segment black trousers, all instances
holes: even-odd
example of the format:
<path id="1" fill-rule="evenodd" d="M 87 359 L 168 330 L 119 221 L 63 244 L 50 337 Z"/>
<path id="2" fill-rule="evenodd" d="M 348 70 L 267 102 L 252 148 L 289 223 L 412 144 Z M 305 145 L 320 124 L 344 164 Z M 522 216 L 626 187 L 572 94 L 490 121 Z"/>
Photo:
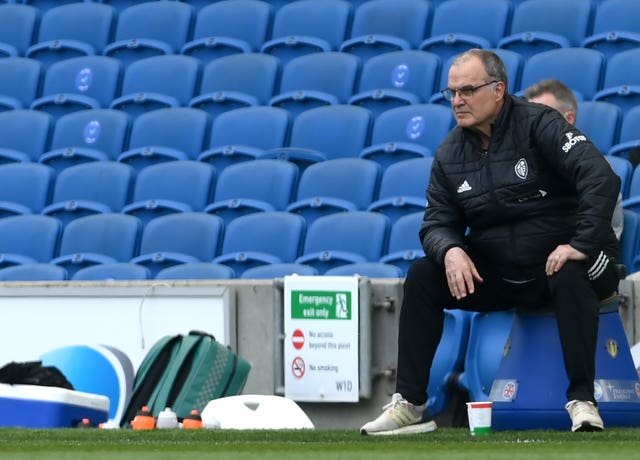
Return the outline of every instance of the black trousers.
<path id="1" fill-rule="evenodd" d="M 555 311 L 563 354 L 563 359 L 569 382 L 566 392 L 568 400 L 594 401 L 595 357 L 599 319 L 599 302 L 589 282 L 585 263 L 570 261 L 558 272 L 547 278 L 542 265 L 535 273 L 535 278 L 531 281 L 518 284 L 504 280 L 505 275 L 497 272 L 495 266 L 473 257 L 475 263 L 484 282 L 475 284 L 475 292 L 460 301 L 450 295 L 443 266 L 425 257 L 415 261 L 409 269 L 404 285 L 404 294 L 399 323 L 396 391 L 411 403 L 422 404 L 428 399 L 426 391 L 429 380 L 431 365 L 443 331 L 444 309 L 454 308 L 472 311 L 496 311 L 520 307 L 535 309 L 548 309 L 550 304 Z"/>

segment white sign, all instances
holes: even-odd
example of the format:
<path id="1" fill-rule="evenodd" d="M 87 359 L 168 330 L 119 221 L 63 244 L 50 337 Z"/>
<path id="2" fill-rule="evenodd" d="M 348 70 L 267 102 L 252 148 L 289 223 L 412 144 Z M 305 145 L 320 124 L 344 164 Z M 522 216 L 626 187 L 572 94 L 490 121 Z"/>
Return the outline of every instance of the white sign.
<path id="1" fill-rule="evenodd" d="M 285 332 L 284 357 L 285 397 L 295 401 L 312 402 L 357 402 L 359 398 L 359 316 L 358 281 L 357 277 L 321 277 L 287 276 L 284 280 L 284 328 Z"/>

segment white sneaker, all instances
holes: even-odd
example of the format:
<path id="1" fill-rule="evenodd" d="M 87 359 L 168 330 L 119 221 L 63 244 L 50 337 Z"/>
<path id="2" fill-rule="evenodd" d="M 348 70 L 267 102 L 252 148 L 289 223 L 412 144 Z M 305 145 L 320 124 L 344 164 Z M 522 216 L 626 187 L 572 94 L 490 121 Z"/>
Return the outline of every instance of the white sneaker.
<path id="1" fill-rule="evenodd" d="M 599 413 L 598 409 L 591 401 L 586 401 L 572 400 L 566 404 L 565 408 L 568 412 L 572 421 L 571 432 L 586 431 L 600 431 L 604 430 L 604 425 Z"/>
<path id="2" fill-rule="evenodd" d="M 391 402 L 383 407 L 383 412 L 379 417 L 372 421 L 367 423 L 360 429 L 360 433 L 364 435 L 385 435 L 408 434 L 422 433 L 434 431 L 437 427 L 435 421 L 431 420 L 422 423 L 424 411 L 425 413 L 426 404 L 419 406 L 412 405 L 398 393 L 393 394 Z"/>

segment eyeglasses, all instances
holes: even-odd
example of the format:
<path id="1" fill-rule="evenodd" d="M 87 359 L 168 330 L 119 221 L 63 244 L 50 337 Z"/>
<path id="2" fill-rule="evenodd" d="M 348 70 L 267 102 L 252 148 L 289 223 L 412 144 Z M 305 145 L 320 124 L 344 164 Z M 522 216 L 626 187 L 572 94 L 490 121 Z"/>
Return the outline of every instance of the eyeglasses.
<path id="1" fill-rule="evenodd" d="M 470 98 L 474 95 L 477 90 L 489 85 L 499 82 L 496 80 L 494 80 L 477 86 L 466 86 L 456 90 L 454 89 L 447 88 L 441 91 L 442 94 L 447 101 L 453 100 L 457 94 L 461 99 L 465 100 Z"/>

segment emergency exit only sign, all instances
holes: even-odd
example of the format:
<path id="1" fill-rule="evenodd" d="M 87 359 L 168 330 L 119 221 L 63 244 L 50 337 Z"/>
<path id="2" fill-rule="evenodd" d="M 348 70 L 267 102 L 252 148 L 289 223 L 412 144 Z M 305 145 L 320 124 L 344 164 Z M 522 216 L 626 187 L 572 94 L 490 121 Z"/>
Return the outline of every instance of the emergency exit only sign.
<path id="1" fill-rule="evenodd" d="M 358 281 L 356 277 L 316 277 L 286 276 L 284 282 L 284 303 L 285 333 L 284 356 L 285 397 L 302 402 L 357 402 L 359 398 L 359 370 L 358 366 L 359 346 Z"/>

